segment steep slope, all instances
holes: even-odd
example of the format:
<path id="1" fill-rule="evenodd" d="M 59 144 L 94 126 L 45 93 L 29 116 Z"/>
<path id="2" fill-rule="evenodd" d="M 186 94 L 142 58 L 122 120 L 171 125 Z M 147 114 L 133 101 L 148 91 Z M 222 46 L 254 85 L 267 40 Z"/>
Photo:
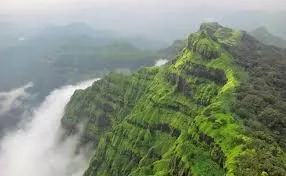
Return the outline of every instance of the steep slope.
<path id="1" fill-rule="evenodd" d="M 265 27 L 262 27 L 258 28 L 252 31 L 250 34 L 256 38 L 258 40 L 265 44 L 270 45 L 276 46 L 282 48 L 286 48 L 286 40 L 283 39 L 279 37 L 275 36 L 268 32 L 266 28 Z"/>
<path id="2" fill-rule="evenodd" d="M 286 175 L 286 160 L 284 140 L 285 136 L 285 91 L 286 83 L 284 75 L 286 66 L 285 51 L 273 47 L 265 46 L 247 34 L 223 27 L 216 23 L 203 23 L 198 32 L 194 33 L 189 36 L 187 45 L 172 62 L 163 67 L 151 67 L 145 68 L 129 76 L 117 74 L 111 74 L 87 89 L 76 91 L 66 108 L 66 112 L 62 122 L 68 133 L 75 133 L 79 123 L 87 123 L 82 139 L 82 144 L 92 143 L 96 151 L 84 176 L 105 175 L 229 175 L 242 175 L 249 176 Z"/>

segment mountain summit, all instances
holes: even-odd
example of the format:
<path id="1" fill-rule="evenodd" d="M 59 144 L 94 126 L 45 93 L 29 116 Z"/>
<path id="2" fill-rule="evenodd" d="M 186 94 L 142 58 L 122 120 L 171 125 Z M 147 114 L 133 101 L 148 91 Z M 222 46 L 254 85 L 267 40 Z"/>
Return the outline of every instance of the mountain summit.
<path id="1" fill-rule="evenodd" d="M 286 112 L 286 55 L 285 50 L 274 47 L 264 45 L 246 33 L 233 30 L 222 26 L 217 23 L 203 23 L 198 32 L 192 34 L 188 37 L 187 46 L 179 52 L 177 57 L 163 67 L 147 67 L 131 75 L 124 75 L 112 73 L 85 90 L 76 91 L 68 105 L 62 123 L 67 130 L 69 134 L 75 133 L 80 122 L 87 121 L 81 140 L 82 144 L 92 143 L 96 151 L 84 176 L 105 175 L 172 175 L 188 176 L 193 175 L 208 176 L 212 175 L 249 176 L 286 175 L 286 121 L 285 116 Z"/>

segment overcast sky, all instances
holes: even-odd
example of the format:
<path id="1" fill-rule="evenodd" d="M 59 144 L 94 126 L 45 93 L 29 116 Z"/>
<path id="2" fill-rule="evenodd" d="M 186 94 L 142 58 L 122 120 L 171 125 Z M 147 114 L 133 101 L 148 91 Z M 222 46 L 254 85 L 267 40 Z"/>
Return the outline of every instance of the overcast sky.
<path id="1" fill-rule="evenodd" d="M 66 24 L 75 21 L 85 22 L 94 26 L 94 27 L 122 31 L 126 33 L 136 32 L 137 33 L 151 33 L 156 36 L 162 34 L 162 31 L 165 31 L 168 37 L 174 32 L 180 36 L 197 28 L 202 21 L 219 21 L 219 18 L 226 17 L 235 12 L 247 10 L 248 11 L 286 11 L 286 0 L 0 0 L 0 22 L 7 21 L 9 22 L 14 21 L 18 22 L 20 21 L 24 24 L 32 23 L 39 24 Z M 155 31 L 161 31 L 156 34 Z M 251 21 L 257 21 L 256 19 Z"/>
<path id="2" fill-rule="evenodd" d="M 182 8 L 190 8 L 188 9 L 196 8 L 199 6 L 211 6 L 217 8 L 232 9 L 243 10 L 241 9 L 254 10 L 286 10 L 286 0 L 6 0 L 0 2 L 0 12 L 5 13 L 15 13 L 31 11 L 37 11 L 66 10 L 71 10 L 87 8 L 97 8 L 101 7 L 120 8 L 126 8 L 130 10 L 152 10 L 156 9 L 163 10 L 175 9 L 179 10 Z"/>

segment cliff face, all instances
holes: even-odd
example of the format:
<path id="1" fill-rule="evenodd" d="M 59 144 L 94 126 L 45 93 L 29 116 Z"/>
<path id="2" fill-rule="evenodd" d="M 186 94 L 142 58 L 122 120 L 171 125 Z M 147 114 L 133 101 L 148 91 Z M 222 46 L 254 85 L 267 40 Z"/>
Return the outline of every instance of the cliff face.
<path id="1" fill-rule="evenodd" d="M 216 23 L 204 23 L 199 31 L 189 36 L 187 46 L 179 53 L 177 57 L 164 67 L 151 67 L 145 68 L 129 76 L 112 73 L 86 90 L 76 91 L 66 108 L 66 112 L 62 122 L 69 133 L 75 132 L 78 123 L 87 122 L 82 139 L 82 143 L 92 143 L 96 151 L 84 176 L 105 175 L 217 175 L 285 175 L 286 171 L 285 139 L 286 135 L 286 98 L 285 94 L 286 82 L 286 66 L 285 51 L 263 45 L 247 34 L 223 27 Z"/>

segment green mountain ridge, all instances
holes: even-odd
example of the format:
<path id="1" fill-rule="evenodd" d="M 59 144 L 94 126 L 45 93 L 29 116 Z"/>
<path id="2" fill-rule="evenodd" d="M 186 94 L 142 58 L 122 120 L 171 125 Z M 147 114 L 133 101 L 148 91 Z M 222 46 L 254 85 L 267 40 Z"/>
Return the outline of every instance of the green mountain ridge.
<path id="1" fill-rule="evenodd" d="M 164 67 L 146 67 L 131 75 L 124 75 L 112 73 L 85 90 L 77 90 L 72 97 L 66 108 L 62 123 L 68 134 L 76 133 L 78 125 L 83 122 L 87 123 L 81 140 L 82 144 L 92 143 L 95 150 L 85 176 L 106 175 L 176 175 L 184 176 L 191 175 L 226 175 L 230 176 L 235 175 L 252 176 L 285 175 L 286 171 L 286 129 L 286 90 L 286 54 L 285 50 L 262 44 L 246 33 L 232 30 L 215 23 L 203 23 L 199 31 L 190 35 L 185 48 L 181 50 L 177 57 Z"/>

